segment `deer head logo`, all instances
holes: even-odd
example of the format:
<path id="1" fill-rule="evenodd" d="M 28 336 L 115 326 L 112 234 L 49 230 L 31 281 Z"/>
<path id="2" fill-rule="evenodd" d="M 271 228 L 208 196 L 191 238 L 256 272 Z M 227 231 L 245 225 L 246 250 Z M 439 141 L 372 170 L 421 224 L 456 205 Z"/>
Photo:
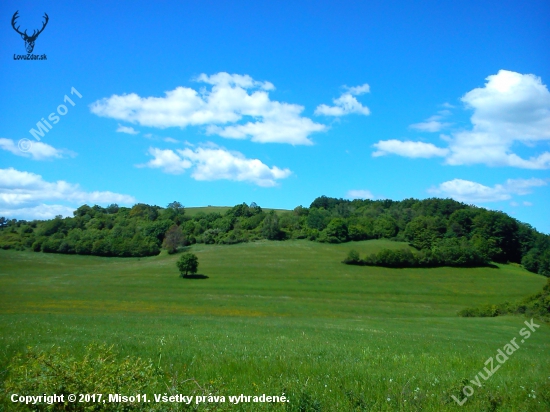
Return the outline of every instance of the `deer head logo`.
<path id="1" fill-rule="evenodd" d="M 19 16 L 18 15 L 18 11 L 16 11 L 13 16 L 11 22 L 12 26 L 17 33 L 21 35 L 22 38 L 25 42 L 25 47 L 28 53 L 32 53 L 34 48 L 35 42 L 40 33 L 44 30 L 49 20 L 48 14 L 44 13 L 45 20 L 41 29 L 39 30 L 34 30 L 32 35 L 30 37 L 27 33 L 26 29 L 23 33 L 19 29 L 20 26 L 16 27 L 16 20 Z"/>

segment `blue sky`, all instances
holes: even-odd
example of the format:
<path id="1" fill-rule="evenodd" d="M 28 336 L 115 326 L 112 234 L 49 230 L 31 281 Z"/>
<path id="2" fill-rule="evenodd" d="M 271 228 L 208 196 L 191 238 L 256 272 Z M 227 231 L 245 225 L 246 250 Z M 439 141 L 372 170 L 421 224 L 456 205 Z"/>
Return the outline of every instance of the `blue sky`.
<path id="1" fill-rule="evenodd" d="M 322 1 L 283 2 L 277 1 L 125 2 L 3 1 L 0 6 L 0 91 L 0 216 L 30 219 L 67 215 L 82 203 L 132 205 L 135 201 L 164 206 L 175 199 L 187 206 L 224 205 L 255 202 L 264 207 L 287 208 L 309 204 L 317 196 L 405 199 L 410 198 L 447 197 L 508 213 L 549 234 L 548 206 L 550 202 L 550 52 L 550 4 L 546 1 L 477 1 L 372 1 L 368 2 Z M 28 34 L 42 27 L 45 12 L 49 22 L 36 39 L 33 54 L 47 56 L 47 60 L 31 61 L 16 59 L 26 54 L 25 43 L 10 23 L 17 10 L 16 28 Z M 29 133 L 43 118 L 52 127 L 42 135 Z"/>

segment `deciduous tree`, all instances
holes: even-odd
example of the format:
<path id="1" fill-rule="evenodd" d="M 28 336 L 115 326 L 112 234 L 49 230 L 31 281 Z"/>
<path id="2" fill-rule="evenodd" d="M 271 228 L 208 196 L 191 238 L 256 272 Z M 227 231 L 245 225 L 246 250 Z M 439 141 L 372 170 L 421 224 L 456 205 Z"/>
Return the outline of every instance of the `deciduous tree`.
<path id="1" fill-rule="evenodd" d="M 198 267 L 198 258 L 195 254 L 189 253 L 184 253 L 180 258 L 176 264 L 179 270 L 182 277 L 187 277 L 189 273 L 193 274 L 197 273 Z"/>
<path id="2" fill-rule="evenodd" d="M 186 240 L 184 234 L 179 226 L 174 224 L 168 230 L 165 235 L 162 245 L 167 250 L 169 254 L 175 253 L 179 247 L 184 245 Z"/>

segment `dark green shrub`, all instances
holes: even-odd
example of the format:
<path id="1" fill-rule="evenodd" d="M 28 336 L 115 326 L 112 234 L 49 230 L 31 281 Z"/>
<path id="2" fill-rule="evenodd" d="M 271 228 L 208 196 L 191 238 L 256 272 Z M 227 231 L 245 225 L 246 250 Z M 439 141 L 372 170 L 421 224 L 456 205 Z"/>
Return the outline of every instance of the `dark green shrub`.
<path id="1" fill-rule="evenodd" d="M 347 256 L 343 261 L 343 263 L 357 265 L 362 264 L 359 253 L 355 250 L 353 249 L 351 250 L 350 250 Z"/>
<path id="2" fill-rule="evenodd" d="M 45 241 L 42 245 L 42 251 L 46 253 L 57 253 L 62 241 L 61 239 L 57 239 L 49 238 L 49 239 Z"/>
<path id="3" fill-rule="evenodd" d="M 348 228 L 346 223 L 344 219 L 340 218 L 333 218 L 327 226 L 323 231 L 326 235 L 326 241 L 330 243 L 339 243 L 348 241 Z"/>
<path id="4" fill-rule="evenodd" d="M 194 274 L 197 272 L 199 263 L 198 258 L 195 254 L 191 253 L 184 253 L 176 263 L 178 269 L 179 269 L 181 277 L 186 277 L 189 273 Z"/>

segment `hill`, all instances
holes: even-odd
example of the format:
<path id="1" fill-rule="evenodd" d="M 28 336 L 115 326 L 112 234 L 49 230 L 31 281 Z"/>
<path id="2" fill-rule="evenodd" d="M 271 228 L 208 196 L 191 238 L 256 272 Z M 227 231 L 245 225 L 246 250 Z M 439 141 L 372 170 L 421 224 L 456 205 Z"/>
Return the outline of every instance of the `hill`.
<path id="1" fill-rule="evenodd" d="M 503 213 L 467 205 L 450 199 L 407 199 L 402 201 L 382 200 L 346 200 L 321 196 L 313 201 L 309 207 L 298 206 L 292 211 L 264 209 L 254 203 L 250 205 L 242 204 L 231 207 L 184 208 L 180 202 L 173 202 L 165 208 L 138 203 L 131 208 L 112 206 L 106 207 L 82 205 L 74 213 L 74 217 L 31 222 L 1 219 L 0 248 L 29 249 L 39 252 L 125 257 L 156 256 L 163 247 L 172 252 L 192 244 L 234 244 L 264 239 L 273 240 L 306 239 L 322 243 L 342 243 L 372 239 L 388 239 L 407 242 L 419 252 L 424 266 L 437 266 L 461 262 L 466 266 L 484 265 L 493 262 L 504 263 L 508 262 L 519 263 L 532 272 L 550 276 L 550 236 L 537 232 L 534 228 Z M 394 255 L 386 253 L 384 259 L 398 262 L 413 259 L 394 259 Z M 376 256 L 368 262 L 383 262 Z"/>

